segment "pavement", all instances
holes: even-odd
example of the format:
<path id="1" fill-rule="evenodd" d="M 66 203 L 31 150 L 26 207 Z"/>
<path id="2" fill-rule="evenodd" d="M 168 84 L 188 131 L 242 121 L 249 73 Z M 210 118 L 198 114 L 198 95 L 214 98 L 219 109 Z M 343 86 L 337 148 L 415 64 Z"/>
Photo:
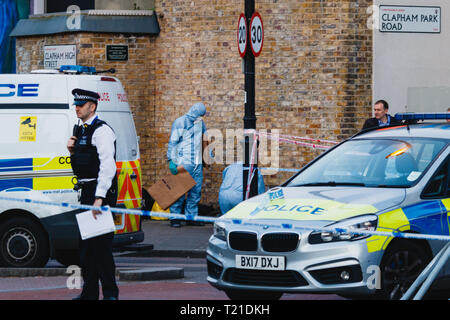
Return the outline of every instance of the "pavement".
<path id="1" fill-rule="evenodd" d="M 196 226 L 184 225 L 180 228 L 172 228 L 168 220 L 146 220 L 142 220 L 142 227 L 145 237 L 143 242 L 135 247 L 136 251 L 126 252 L 120 256 L 145 257 L 150 257 L 154 256 L 165 257 L 182 257 L 201 258 L 206 257 L 206 251 L 209 239 L 213 232 L 213 224 L 205 224 L 205 226 Z"/>
<path id="2" fill-rule="evenodd" d="M 191 258 L 205 258 L 208 241 L 213 232 L 213 224 L 207 224 L 203 226 L 196 226 L 184 225 L 180 228 L 172 228 L 168 220 L 154 220 L 146 219 L 142 221 L 142 229 L 144 232 L 144 241 L 138 244 L 118 249 L 115 249 L 114 256 L 119 257 L 168 257 Z M 127 281 L 139 281 L 156 280 L 179 279 L 184 277 L 184 270 L 180 268 L 167 267 L 161 268 L 143 268 L 138 269 L 122 268 L 118 267 L 116 271 L 119 279 Z M 67 275 L 67 269 L 55 261 L 51 260 L 45 268 L 0 268 L 0 278 L 17 277 L 55 277 Z"/>

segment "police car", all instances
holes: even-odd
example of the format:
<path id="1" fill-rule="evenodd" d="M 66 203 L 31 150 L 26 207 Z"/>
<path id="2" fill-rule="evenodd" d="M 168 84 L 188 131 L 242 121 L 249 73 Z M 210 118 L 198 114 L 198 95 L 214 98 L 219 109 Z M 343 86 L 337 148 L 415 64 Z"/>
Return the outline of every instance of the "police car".
<path id="1" fill-rule="evenodd" d="M 402 125 L 365 130 L 327 151 L 306 166 L 281 186 L 277 193 L 284 195 L 270 200 L 267 193 L 242 202 L 216 221 L 207 251 L 208 283 L 225 292 L 232 299 L 278 299 L 285 293 L 333 293 L 348 297 L 367 296 L 394 299 L 400 298 L 445 242 L 438 240 L 404 239 L 392 236 L 346 233 L 320 229 L 324 228 L 413 233 L 427 235 L 449 235 L 450 221 L 449 160 L 450 124 L 444 121 L 416 122 L 426 119 L 450 119 L 448 114 L 396 114 L 397 119 L 404 121 Z M 448 261 L 437 282 L 447 288 L 450 277 L 450 264 Z"/>

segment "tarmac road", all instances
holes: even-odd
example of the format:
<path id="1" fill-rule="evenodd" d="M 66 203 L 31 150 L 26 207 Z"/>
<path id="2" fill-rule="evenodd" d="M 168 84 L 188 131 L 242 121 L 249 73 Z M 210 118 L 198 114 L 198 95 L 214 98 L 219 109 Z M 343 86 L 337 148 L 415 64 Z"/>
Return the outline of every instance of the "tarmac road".
<path id="1" fill-rule="evenodd" d="M 118 282 L 121 300 L 226 300 L 227 298 L 225 294 L 209 285 L 206 280 L 207 274 L 205 255 L 208 240 L 212 233 L 212 224 L 201 227 L 195 226 L 184 226 L 180 228 L 171 228 L 168 221 L 144 220 L 141 226 L 145 233 L 144 243 L 153 245 L 153 250 L 137 252 L 121 252 L 115 253 L 116 266 L 118 270 L 154 268 L 182 268 L 184 272 L 184 277 L 171 280 L 141 281 L 123 281 L 118 278 Z M 67 284 L 69 274 L 65 275 L 65 271 L 59 263 L 52 260 L 47 265 L 45 271 L 53 270 L 59 272 L 59 276 L 7 277 L 0 277 L 0 300 L 70 300 L 80 293 L 81 289 L 68 289 Z M 293 300 L 338 300 L 343 298 L 333 295 L 285 294 L 282 299 Z"/>

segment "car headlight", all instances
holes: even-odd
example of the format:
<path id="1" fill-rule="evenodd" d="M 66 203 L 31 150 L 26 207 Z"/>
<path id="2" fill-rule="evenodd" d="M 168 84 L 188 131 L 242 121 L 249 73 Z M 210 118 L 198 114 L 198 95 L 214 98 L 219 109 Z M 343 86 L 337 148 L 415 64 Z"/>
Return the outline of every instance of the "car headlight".
<path id="1" fill-rule="evenodd" d="M 219 222 L 215 222 L 214 225 L 214 233 L 213 233 L 215 237 L 221 240 L 226 241 L 227 237 L 227 235 L 224 223 Z"/>
<path id="2" fill-rule="evenodd" d="M 327 226 L 327 228 L 340 228 L 355 231 L 361 230 L 368 231 L 375 231 L 377 227 L 378 219 L 377 215 L 365 215 L 357 217 L 348 219 Z M 309 244 L 315 244 L 324 243 L 340 241 L 347 241 L 358 240 L 366 238 L 370 236 L 370 235 L 359 234 L 355 233 L 349 233 L 333 231 L 320 231 L 316 232 L 312 232 L 309 237 Z"/>

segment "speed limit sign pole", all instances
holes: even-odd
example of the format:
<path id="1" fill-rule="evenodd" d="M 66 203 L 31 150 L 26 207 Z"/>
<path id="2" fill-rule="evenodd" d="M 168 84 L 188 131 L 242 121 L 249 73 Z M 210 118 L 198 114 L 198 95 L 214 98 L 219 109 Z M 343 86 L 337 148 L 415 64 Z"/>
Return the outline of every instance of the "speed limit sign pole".
<path id="1" fill-rule="evenodd" d="M 239 53 L 240 53 L 244 60 L 245 90 L 245 97 L 244 132 L 247 130 L 252 129 L 256 130 L 255 99 L 255 57 L 251 45 L 251 28 L 250 23 L 255 12 L 255 0 L 245 0 L 245 50 L 242 51 L 242 45 L 243 38 L 238 36 L 238 47 L 240 43 Z M 253 170 L 249 193 L 249 198 L 258 194 L 258 165 L 258 147 L 253 148 L 254 139 L 252 134 L 243 133 L 245 141 L 244 148 L 243 186 L 243 199 L 245 199 L 247 191 L 249 172 L 251 165 L 250 161 L 252 149 L 254 150 L 253 161 Z M 242 36 L 242 28 L 243 24 L 240 22 L 238 26 L 238 34 L 239 36 L 239 28 Z M 239 20 L 241 20 L 242 14 Z"/>

